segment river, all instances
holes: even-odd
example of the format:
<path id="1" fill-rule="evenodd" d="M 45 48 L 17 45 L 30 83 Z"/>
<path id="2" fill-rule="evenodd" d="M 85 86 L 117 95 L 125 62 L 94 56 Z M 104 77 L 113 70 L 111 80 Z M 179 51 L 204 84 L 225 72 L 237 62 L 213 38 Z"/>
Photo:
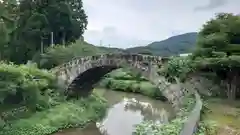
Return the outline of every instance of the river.
<path id="1" fill-rule="evenodd" d="M 140 123 L 144 120 L 153 120 L 160 123 L 167 123 L 169 119 L 173 118 L 173 110 L 170 104 L 162 101 L 156 100 L 137 94 L 123 92 L 100 89 L 97 89 L 97 93 L 103 96 L 107 100 L 110 105 L 110 108 L 108 108 L 106 115 L 102 120 L 96 123 L 91 124 L 84 129 L 74 128 L 76 129 L 68 129 L 53 135 L 131 135 L 134 130 L 135 125 Z"/>

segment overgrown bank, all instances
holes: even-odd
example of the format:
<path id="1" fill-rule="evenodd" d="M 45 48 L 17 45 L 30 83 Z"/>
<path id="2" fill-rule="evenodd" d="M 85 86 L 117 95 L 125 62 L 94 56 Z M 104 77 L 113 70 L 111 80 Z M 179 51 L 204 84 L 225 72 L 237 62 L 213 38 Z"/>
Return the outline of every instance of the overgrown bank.
<path id="1" fill-rule="evenodd" d="M 220 135 L 230 133 L 235 135 L 235 134 L 239 133 L 238 129 L 240 128 L 237 124 L 239 113 L 238 114 L 239 107 L 233 105 L 234 102 L 238 102 L 239 96 L 238 89 L 232 90 L 238 85 L 235 81 L 231 82 L 232 78 L 224 75 L 233 72 L 231 71 L 238 72 L 239 70 L 238 66 L 239 60 L 239 56 L 234 56 L 211 58 L 200 58 L 194 59 L 190 56 L 191 57 L 182 57 L 172 58 L 163 69 L 160 70 L 160 73 L 172 81 L 174 76 L 180 78 L 182 82 L 184 82 L 186 86 L 196 90 L 200 94 L 203 99 L 204 105 L 203 112 L 202 110 L 200 125 L 196 134 Z M 213 102 L 215 98 L 218 98 L 217 102 Z M 224 103 L 218 102 L 220 101 L 224 101 Z M 221 108 L 224 110 L 219 110 Z M 231 119 L 231 122 L 228 121 Z"/>
<path id="2" fill-rule="evenodd" d="M 162 100 L 166 100 L 166 99 L 162 94 L 158 87 L 149 82 L 146 78 L 143 77 L 139 74 L 135 74 L 128 70 L 122 69 L 118 69 L 104 76 L 102 80 L 99 82 L 99 86 L 102 87 L 112 90 L 127 92 L 137 93 L 153 98 Z"/>
<path id="3" fill-rule="evenodd" d="M 40 70 L 33 66 L 29 65 L 30 66 L 23 65 L 17 66 L 17 65 L 1 63 L 0 66 L 0 77 L 1 81 L 0 90 L 1 100 L 0 107 L 1 113 L 0 126 L 0 135 L 45 135 L 50 134 L 57 131 L 61 129 L 73 127 L 83 127 L 92 121 L 98 120 L 100 118 L 104 115 L 107 107 L 107 104 L 105 100 L 93 93 L 89 98 L 77 100 L 72 99 L 72 100 L 67 101 L 62 93 L 60 93 L 57 87 L 54 82 L 54 76 L 50 73 L 46 71 Z"/>

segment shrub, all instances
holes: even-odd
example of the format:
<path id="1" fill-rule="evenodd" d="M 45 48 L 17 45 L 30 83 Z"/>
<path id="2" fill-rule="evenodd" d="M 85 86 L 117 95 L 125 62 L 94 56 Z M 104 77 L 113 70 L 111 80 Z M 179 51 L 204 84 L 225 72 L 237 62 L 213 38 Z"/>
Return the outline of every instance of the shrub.
<path id="1" fill-rule="evenodd" d="M 172 58 L 160 69 L 159 74 L 163 75 L 164 76 L 170 80 L 171 81 L 175 80 L 175 77 L 180 78 L 180 80 L 182 80 L 186 79 L 186 78 L 188 74 L 189 73 L 193 71 L 193 64 L 194 62 L 188 57 L 174 57 Z"/>
<path id="2" fill-rule="evenodd" d="M 15 121 L 9 126 L 5 127 L 1 130 L 0 131 L 0 135 L 44 135 L 51 134 L 61 129 L 69 128 L 74 127 L 78 127 L 83 128 L 92 121 L 96 121 L 103 117 L 105 113 L 107 106 L 106 101 L 95 95 L 91 95 L 90 97 L 76 101 L 71 101 L 60 104 L 50 109 L 39 112 L 36 113 L 29 118 L 25 119 L 21 119 L 17 121 Z"/>
<path id="3" fill-rule="evenodd" d="M 58 88 L 55 84 L 55 76 L 47 71 L 37 69 L 35 66 L 31 65 L 16 65 L 12 64 L 0 63 L 0 106 L 19 105 L 27 106 L 29 109 L 34 110 L 42 109 L 47 108 L 53 103 L 51 99 L 52 94 L 53 96 L 54 90 Z"/>

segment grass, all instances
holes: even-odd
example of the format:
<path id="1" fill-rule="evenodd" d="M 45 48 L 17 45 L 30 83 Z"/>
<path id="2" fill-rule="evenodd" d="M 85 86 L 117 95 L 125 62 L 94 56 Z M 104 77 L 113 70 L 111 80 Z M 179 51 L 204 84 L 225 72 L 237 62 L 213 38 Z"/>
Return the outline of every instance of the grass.
<path id="1" fill-rule="evenodd" d="M 126 71 L 122 69 L 118 69 L 108 74 L 100 81 L 99 86 L 102 87 L 113 90 L 118 91 L 129 92 L 142 94 L 142 95 L 150 97 L 157 99 L 166 100 L 166 98 L 162 95 L 160 91 L 156 86 L 152 84 L 144 78 L 140 76 L 137 77 L 130 73 L 130 71 Z"/>
<path id="2" fill-rule="evenodd" d="M 240 134 L 240 101 L 230 101 L 223 99 L 212 98 L 205 101 L 204 110 L 203 115 L 202 113 L 202 118 L 200 126 L 199 133 L 201 132 L 206 134 L 209 135 L 236 135 Z"/>
<path id="3" fill-rule="evenodd" d="M 0 132 L 0 135 L 47 135 L 59 131 L 57 130 L 75 127 L 80 127 L 84 128 L 86 125 L 92 121 L 98 120 L 100 118 L 104 116 L 107 106 L 105 101 L 99 97 L 95 95 L 91 95 L 89 98 L 78 100 L 80 101 L 71 101 L 65 102 L 47 110 L 33 114 L 30 118 L 22 119 L 12 122 L 12 124 L 8 126 L 3 128 Z"/>
<path id="4" fill-rule="evenodd" d="M 216 121 L 217 125 L 218 123 L 218 128 L 222 128 L 221 129 L 228 127 L 230 129 L 238 131 L 240 134 L 240 101 L 229 101 L 221 99 L 212 99 L 207 101 L 207 106 L 208 110 L 205 115 L 204 118 L 204 119 Z"/>

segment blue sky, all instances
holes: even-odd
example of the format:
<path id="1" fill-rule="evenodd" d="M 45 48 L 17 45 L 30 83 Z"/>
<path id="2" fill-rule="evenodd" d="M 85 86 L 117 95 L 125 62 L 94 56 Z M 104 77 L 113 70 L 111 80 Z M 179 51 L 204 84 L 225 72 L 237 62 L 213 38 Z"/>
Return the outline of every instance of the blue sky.
<path id="1" fill-rule="evenodd" d="M 240 0 L 83 0 L 84 8 L 88 17 L 89 24 L 86 31 L 84 35 L 85 40 L 90 43 L 97 45 L 99 45 L 102 39 L 102 45 L 106 46 L 111 45 L 111 47 L 125 48 L 138 46 L 142 45 L 146 45 L 154 41 L 160 41 L 169 37 L 183 33 L 199 31 L 204 23 L 211 18 L 218 12 L 223 12 L 240 13 L 239 4 L 240 6 Z"/>

